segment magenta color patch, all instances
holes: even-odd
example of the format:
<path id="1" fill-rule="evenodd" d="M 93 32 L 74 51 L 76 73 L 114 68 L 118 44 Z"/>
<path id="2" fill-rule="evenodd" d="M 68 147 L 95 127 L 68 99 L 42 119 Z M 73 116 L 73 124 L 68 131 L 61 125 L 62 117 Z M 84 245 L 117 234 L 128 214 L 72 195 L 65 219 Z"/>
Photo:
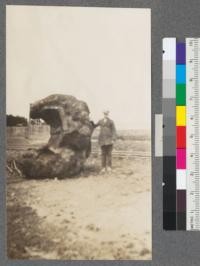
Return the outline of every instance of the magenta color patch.
<path id="1" fill-rule="evenodd" d="M 176 149 L 176 168 L 179 169 L 186 169 L 186 149 Z"/>

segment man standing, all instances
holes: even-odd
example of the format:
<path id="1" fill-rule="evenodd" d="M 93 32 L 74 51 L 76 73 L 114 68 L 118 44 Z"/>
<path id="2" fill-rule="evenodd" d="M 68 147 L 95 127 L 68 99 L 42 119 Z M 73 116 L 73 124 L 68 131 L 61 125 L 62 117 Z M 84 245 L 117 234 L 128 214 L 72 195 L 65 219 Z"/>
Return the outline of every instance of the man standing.
<path id="1" fill-rule="evenodd" d="M 99 144 L 101 148 L 101 158 L 102 168 L 101 172 L 103 172 L 103 174 L 106 170 L 110 172 L 112 169 L 112 153 L 113 145 L 116 139 L 116 131 L 114 123 L 109 117 L 109 112 L 110 111 L 106 110 L 102 113 L 104 114 L 104 118 L 99 121 L 96 126 L 99 126 L 100 128 L 99 140 Z"/>

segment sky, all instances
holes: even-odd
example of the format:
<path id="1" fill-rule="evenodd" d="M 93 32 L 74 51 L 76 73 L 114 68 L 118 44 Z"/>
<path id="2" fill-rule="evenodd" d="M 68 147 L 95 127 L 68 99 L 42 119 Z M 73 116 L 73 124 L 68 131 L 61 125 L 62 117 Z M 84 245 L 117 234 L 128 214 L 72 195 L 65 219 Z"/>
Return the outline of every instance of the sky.
<path id="1" fill-rule="evenodd" d="M 77 99 L 85 101 L 89 105 L 91 119 L 97 122 L 102 116 L 102 110 L 108 109 L 118 129 L 141 129 L 150 130 L 151 124 L 151 40 L 150 9 L 71 7 L 12 6 L 7 6 L 6 37 L 6 64 L 7 100 L 6 104 L 7 114 L 24 116 L 28 118 L 30 104 L 51 94 L 57 93 L 75 96 Z"/>

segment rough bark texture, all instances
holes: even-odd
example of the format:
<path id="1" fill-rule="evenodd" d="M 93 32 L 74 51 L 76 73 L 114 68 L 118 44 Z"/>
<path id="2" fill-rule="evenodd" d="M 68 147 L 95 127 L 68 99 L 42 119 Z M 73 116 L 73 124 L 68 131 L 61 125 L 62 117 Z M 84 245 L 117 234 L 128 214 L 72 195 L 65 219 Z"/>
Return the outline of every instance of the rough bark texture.
<path id="1" fill-rule="evenodd" d="M 94 128 L 89 119 L 89 108 L 85 102 L 77 100 L 75 97 L 67 95 L 62 95 L 54 94 L 56 95 L 51 95 L 31 105 L 30 117 L 34 119 L 39 118 L 43 119 L 46 123 L 50 125 L 51 130 L 50 131 L 51 136 L 46 146 L 39 149 L 33 149 L 25 153 L 19 164 L 19 166 L 25 176 L 31 178 L 63 178 L 72 176 L 77 174 L 82 170 L 85 161 L 90 154 L 91 148 L 91 136 Z"/>

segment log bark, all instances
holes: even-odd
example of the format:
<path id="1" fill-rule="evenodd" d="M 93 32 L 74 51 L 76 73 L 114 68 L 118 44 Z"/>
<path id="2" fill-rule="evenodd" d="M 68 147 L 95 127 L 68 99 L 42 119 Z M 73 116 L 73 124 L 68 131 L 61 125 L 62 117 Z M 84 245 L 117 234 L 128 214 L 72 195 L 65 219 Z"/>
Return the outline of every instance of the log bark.
<path id="1" fill-rule="evenodd" d="M 50 125 L 50 138 L 46 146 L 39 149 L 33 149 L 25 153 L 18 164 L 23 174 L 29 178 L 65 178 L 73 176 L 79 173 L 83 168 L 85 162 L 91 151 L 91 136 L 94 129 L 94 126 L 89 117 L 90 112 L 86 103 L 75 98 L 74 96 L 56 94 L 55 95 L 51 95 L 43 99 L 32 104 L 30 111 L 30 117 L 33 119 L 40 118 Z"/>

